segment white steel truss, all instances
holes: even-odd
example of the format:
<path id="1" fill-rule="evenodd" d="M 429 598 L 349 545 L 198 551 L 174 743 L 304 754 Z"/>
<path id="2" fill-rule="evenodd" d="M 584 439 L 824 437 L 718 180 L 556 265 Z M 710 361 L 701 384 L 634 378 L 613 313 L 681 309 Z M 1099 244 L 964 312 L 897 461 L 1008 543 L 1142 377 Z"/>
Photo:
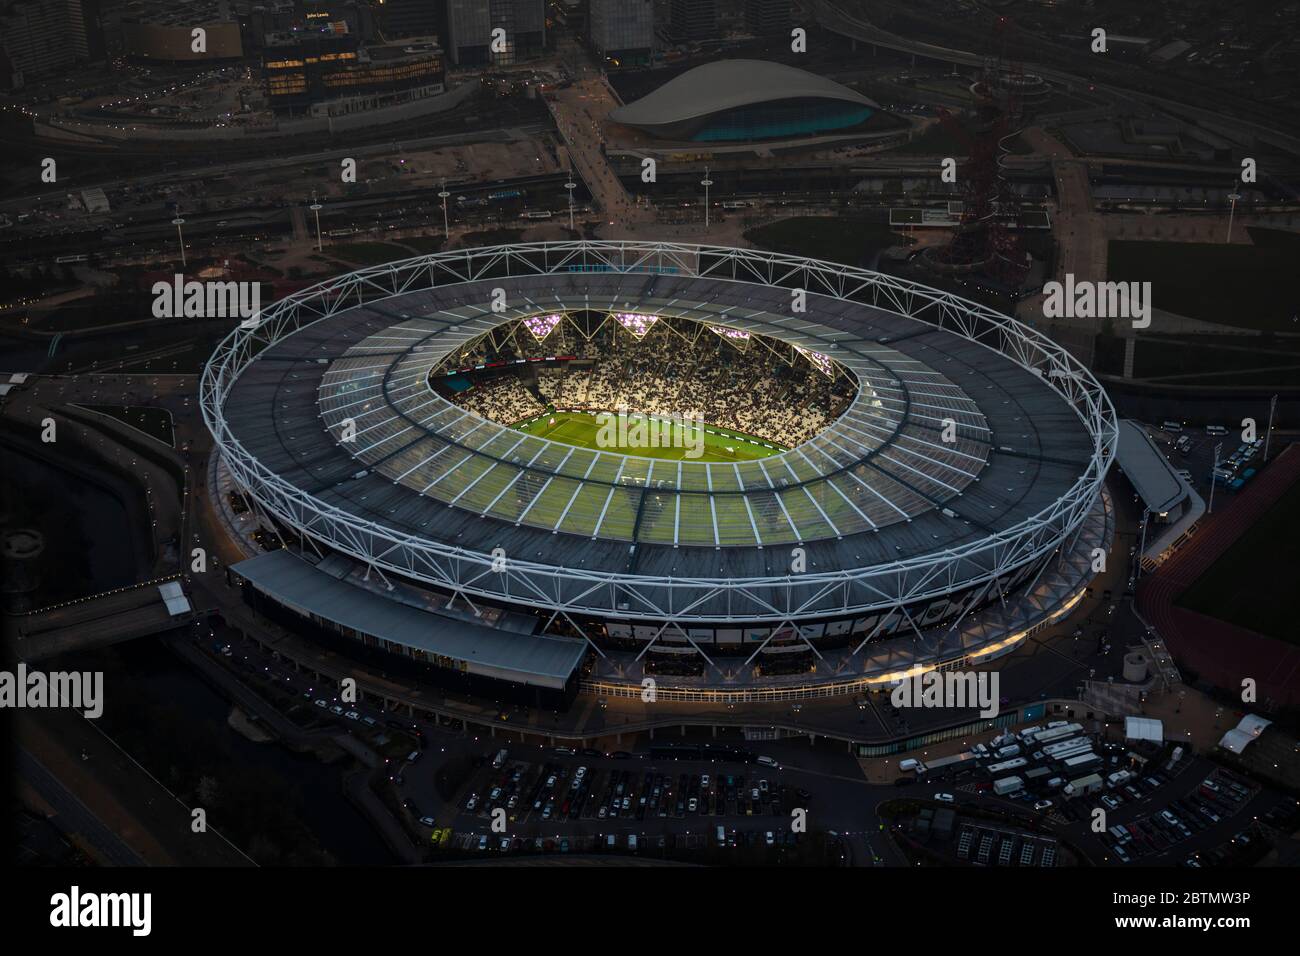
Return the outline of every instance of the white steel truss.
<path id="1" fill-rule="evenodd" d="M 788 622 L 892 609 L 1005 579 L 1012 571 L 1052 552 L 1081 525 L 1099 494 L 1117 446 L 1117 417 L 1108 396 L 1088 370 L 1051 339 L 988 307 L 904 279 L 823 261 L 755 250 L 661 242 L 581 241 L 500 245 L 420 256 L 341 275 L 284 298 L 243 323 L 222 341 L 204 369 L 200 387 L 201 410 L 219 453 L 239 486 L 286 526 L 370 565 L 465 595 L 604 619 L 653 620 L 672 622 Z M 675 275 L 789 288 L 888 310 L 936 326 L 1000 354 L 1032 373 L 1071 406 L 1093 443 L 1089 462 L 1067 492 L 1037 514 L 977 541 L 869 567 L 780 576 L 729 578 L 650 576 L 509 560 L 503 573 L 484 573 L 494 565 L 492 554 L 404 533 L 323 502 L 267 468 L 240 443 L 227 422 L 224 405 L 238 376 L 261 351 L 317 321 L 351 308 L 418 291 L 483 280 L 581 271 Z"/>

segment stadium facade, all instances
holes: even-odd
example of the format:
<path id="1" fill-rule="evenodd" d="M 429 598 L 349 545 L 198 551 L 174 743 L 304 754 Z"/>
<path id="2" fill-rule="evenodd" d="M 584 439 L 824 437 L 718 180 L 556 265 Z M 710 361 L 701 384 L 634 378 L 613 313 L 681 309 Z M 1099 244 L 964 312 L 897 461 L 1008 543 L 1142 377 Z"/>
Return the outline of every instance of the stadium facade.
<path id="1" fill-rule="evenodd" d="M 423 256 L 340 276 L 277 303 L 227 337 L 204 370 L 200 400 L 217 453 L 219 507 L 234 493 L 287 545 L 232 567 L 251 604 L 330 638 L 405 657 L 431 679 L 499 696 L 510 687 L 559 703 L 581 690 L 631 695 L 654 673 L 668 699 L 753 700 L 851 693 L 910 669 L 990 659 L 1070 610 L 1091 577 L 1092 556 L 1114 533 L 1102 485 L 1116 448 L 1115 411 L 1091 374 L 1055 343 L 998 312 L 915 283 L 839 265 L 749 250 L 661 243 L 586 241 L 512 245 Z M 773 370 L 852 384 L 829 422 L 788 449 L 746 462 L 664 460 L 550 441 L 479 414 L 431 386 L 431 377 L 493 341 L 476 372 L 509 365 L 580 374 L 596 360 L 551 351 L 547 337 L 564 322 L 576 338 L 602 330 L 615 349 L 642 348 L 654 326 L 701 329 L 722 350 L 751 337 L 766 341 Z M 660 359 L 666 379 L 696 374 Z M 792 311 L 798 289 L 807 292 L 807 312 Z M 517 346 L 505 360 L 497 348 L 506 336 Z"/>
<path id="2" fill-rule="evenodd" d="M 821 134 L 848 132 L 862 127 L 881 110 L 878 104 L 851 89 L 816 74 L 774 62 L 738 59 L 713 62 L 688 70 L 639 100 L 610 111 L 610 120 L 664 140 L 720 143 L 791 139 Z"/>

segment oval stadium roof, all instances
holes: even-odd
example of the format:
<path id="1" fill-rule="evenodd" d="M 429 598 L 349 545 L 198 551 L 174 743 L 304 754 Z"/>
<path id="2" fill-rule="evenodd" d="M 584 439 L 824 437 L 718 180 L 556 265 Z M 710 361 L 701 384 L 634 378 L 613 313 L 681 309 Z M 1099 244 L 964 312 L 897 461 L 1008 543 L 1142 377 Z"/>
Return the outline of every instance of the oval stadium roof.
<path id="1" fill-rule="evenodd" d="M 726 110 L 778 100 L 809 98 L 833 99 L 878 109 L 879 105 L 847 87 L 821 76 L 779 63 L 758 60 L 734 59 L 705 64 L 681 74 L 641 99 L 610 111 L 609 119 L 629 126 L 660 126 L 711 115 Z"/>

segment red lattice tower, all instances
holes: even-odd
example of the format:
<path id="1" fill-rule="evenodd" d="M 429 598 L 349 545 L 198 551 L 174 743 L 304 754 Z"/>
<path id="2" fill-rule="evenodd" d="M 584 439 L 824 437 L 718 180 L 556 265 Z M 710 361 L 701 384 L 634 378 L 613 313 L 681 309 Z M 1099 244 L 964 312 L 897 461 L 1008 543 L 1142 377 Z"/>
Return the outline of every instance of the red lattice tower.
<path id="1" fill-rule="evenodd" d="M 1023 66 L 1017 62 L 1008 65 L 1004 53 L 1007 18 L 998 18 L 998 55 L 985 58 L 980 77 L 972 87 L 975 103 L 968 129 L 948 110 L 939 109 L 940 121 L 966 145 L 968 157 L 959 174 L 963 203 L 962 214 L 951 241 L 931 255 L 931 262 L 939 271 L 954 273 L 979 273 L 1014 287 L 1023 277 L 1027 266 L 1015 233 L 1006 227 L 1005 212 L 1015 207 L 1008 199 L 1001 159 L 1008 153 L 1003 142 L 1018 131 L 1022 109 Z"/>

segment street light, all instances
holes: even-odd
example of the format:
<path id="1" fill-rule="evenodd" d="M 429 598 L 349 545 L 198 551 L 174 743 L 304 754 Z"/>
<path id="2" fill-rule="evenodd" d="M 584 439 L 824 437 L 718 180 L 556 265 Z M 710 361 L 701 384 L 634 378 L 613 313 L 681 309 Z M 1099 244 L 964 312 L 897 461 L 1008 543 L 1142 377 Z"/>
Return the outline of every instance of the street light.
<path id="1" fill-rule="evenodd" d="M 449 226 L 448 219 L 447 200 L 450 194 L 445 187 L 445 178 L 441 178 L 441 184 L 442 188 L 438 195 L 441 199 L 444 216 L 444 236 L 445 240 L 449 240 Z"/>
<path id="2" fill-rule="evenodd" d="M 709 226 L 709 187 L 714 183 L 709 177 L 709 169 L 706 165 L 705 176 L 701 181 L 701 184 L 704 188 L 705 222 L 706 231 Z"/>
<path id="3" fill-rule="evenodd" d="M 1267 463 L 1272 430 L 1275 410 L 1278 396 L 1275 394 L 1272 398 L 1270 404 L 1270 410 L 1266 432 L 1264 453 L 1262 461 Z"/>
<path id="4" fill-rule="evenodd" d="M 318 236 L 318 251 L 322 251 L 322 239 L 319 212 L 322 207 L 318 201 L 316 192 L 313 188 L 312 195 L 312 203 L 309 208 L 314 212 Z"/>
<path id="5" fill-rule="evenodd" d="M 185 267 L 187 263 L 185 253 L 182 229 L 181 228 L 185 221 L 179 214 L 179 209 L 177 209 L 177 216 L 170 222 L 177 227 L 178 237 L 182 262 L 182 266 Z"/>
<path id="6" fill-rule="evenodd" d="M 1233 220 L 1235 213 L 1235 206 L 1237 201 L 1243 197 L 1235 190 L 1227 196 L 1231 201 L 1230 216 L 1226 242 L 1230 243 L 1231 239 L 1233 224 Z"/>
<path id="7" fill-rule="evenodd" d="M 573 215 L 574 211 L 573 202 L 573 191 L 577 185 L 572 176 L 572 169 L 570 168 L 567 181 L 564 186 L 568 193 L 569 226 L 571 231 L 574 231 L 574 224 Z"/>
<path id="8" fill-rule="evenodd" d="M 1139 548 L 1130 576 L 1130 587 L 1140 578 L 1142 562 L 1145 550 L 1145 539 L 1150 513 L 1150 509 L 1144 507 L 1144 511 L 1141 526 L 1141 536 Z"/>
<path id="9" fill-rule="evenodd" d="M 1222 447 L 1222 442 L 1218 442 L 1214 447 L 1211 480 L 1210 496 L 1207 513 L 1212 515 L 1215 486 L 1218 480 L 1218 465 Z"/>

